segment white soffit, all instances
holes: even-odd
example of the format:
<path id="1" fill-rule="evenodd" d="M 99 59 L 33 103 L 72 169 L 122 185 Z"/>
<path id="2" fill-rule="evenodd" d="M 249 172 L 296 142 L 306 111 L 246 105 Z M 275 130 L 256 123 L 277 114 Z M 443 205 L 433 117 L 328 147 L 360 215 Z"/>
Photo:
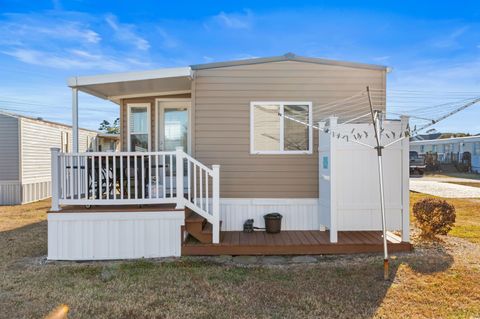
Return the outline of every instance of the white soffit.
<path id="1" fill-rule="evenodd" d="M 72 77 L 68 79 L 68 86 L 98 97 L 105 99 L 109 99 L 115 102 L 120 98 L 124 96 L 130 96 L 150 94 L 154 91 L 160 95 L 164 92 L 172 93 L 189 91 L 191 87 L 192 72 L 189 66 L 179 68 L 170 68 L 146 71 L 136 72 L 118 73 L 90 76 Z"/>

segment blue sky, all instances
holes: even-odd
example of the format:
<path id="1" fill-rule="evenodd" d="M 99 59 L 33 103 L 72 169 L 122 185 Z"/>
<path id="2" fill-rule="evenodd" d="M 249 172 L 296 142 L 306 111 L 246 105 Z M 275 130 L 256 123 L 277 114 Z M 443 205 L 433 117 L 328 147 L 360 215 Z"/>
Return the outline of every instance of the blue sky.
<path id="1" fill-rule="evenodd" d="M 394 69 L 388 78 L 388 90 L 418 90 L 430 92 L 442 92 L 436 101 L 420 101 L 433 105 L 451 97 L 457 91 L 464 92 L 459 97 L 480 95 L 480 5 L 474 1 L 453 2 L 449 1 L 277 1 L 103 1 L 82 0 L 28 1 L 0 0 L 0 108 L 7 109 L 66 123 L 70 123 L 70 91 L 66 85 L 66 78 L 71 76 L 179 66 L 216 61 L 280 55 L 290 51 L 299 55 L 388 65 Z M 96 129 L 102 119 L 113 120 L 118 114 L 118 107 L 112 103 L 82 94 L 80 98 L 80 126 Z M 438 130 L 480 133 L 480 104 L 453 117 L 437 126 Z M 412 107 L 419 101 L 411 97 Z"/>

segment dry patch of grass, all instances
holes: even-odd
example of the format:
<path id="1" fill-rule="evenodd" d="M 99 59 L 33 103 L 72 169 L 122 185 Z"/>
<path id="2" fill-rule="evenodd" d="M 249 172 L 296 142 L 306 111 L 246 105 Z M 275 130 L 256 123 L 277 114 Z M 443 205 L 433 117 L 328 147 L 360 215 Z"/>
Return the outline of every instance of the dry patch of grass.
<path id="1" fill-rule="evenodd" d="M 0 231 L 5 231 L 15 229 L 23 226 L 28 225 L 46 220 L 47 212 L 51 207 L 49 199 L 41 201 L 24 205 L 4 206 L 0 206 Z"/>
<path id="2" fill-rule="evenodd" d="M 369 255 L 327 257 L 319 264 L 303 265 L 240 267 L 197 258 L 184 258 L 167 261 L 149 260 L 85 263 L 45 263 L 43 257 L 46 253 L 46 223 L 26 206 L 18 210 L 25 216 L 25 222 L 17 222 L 15 227 L 3 227 L 0 236 L 0 318 L 39 318 L 60 304 L 67 304 L 71 310 L 71 318 L 232 318 L 311 318 L 328 317 L 351 318 L 421 318 L 480 317 L 480 270 L 478 262 L 480 258 L 480 246 L 460 239 L 446 237 L 441 245 L 426 246 L 417 244 L 414 254 L 398 254 L 391 262 L 393 280 L 389 282 L 382 281 L 382 257 Z M 44 216 L 43 207 L 38 214 Z"/>
<path id="3" fill-rule="evenodd" d="M 480 243 L 480 199 L 444 199 L 456 208 L 456 221 L 454 226 L 449 234 L 452 236 L 463 238 L 475 243 Z M 419 193 L 410 193 L 410 203 L 411 208 L 415 202 L 424 198 L 433 197 L 435 196 Z M 414 221 L 413 216 L 412 217 L 412 221 Z"/>
<path id="4" fill-rule="evenodd" d="M 471 173 L 451 172 L 444 172 L 440 173 L 434 172 L 427 172 L 426 171 L 425 176 L 432 177 L 436 177 L 447 178 L 451 177 L 460 178 L 471 179 L 476 180 L 480 180 L 480 174 Z"/>

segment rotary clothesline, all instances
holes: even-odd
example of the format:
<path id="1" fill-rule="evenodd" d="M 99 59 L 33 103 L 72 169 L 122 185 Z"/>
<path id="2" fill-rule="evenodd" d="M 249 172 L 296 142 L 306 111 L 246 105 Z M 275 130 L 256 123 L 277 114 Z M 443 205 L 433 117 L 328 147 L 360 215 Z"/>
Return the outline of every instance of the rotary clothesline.
<path id="1" fill-rule="evenodd" d="M 311 125 L 305 121 L 305 115 L 299 113 L 297 117 L 295 114 L 288 115 L 278 113 L 278 115 L 295 122 L 327 133 L 331 133 L 333 137 L 349 140 L 360 140 L 368 137 L 368 131 L 357 132 L 353 131 L 347 132 L 342 129 L 342 124 L 365 122 L 365 118 L 370 115 L 369 95 L 374 109 L 377 110 L 385 110 L 386 99 L 383 89 L 369 89 L 369 94 L 365 91 L 358 92 L 348 97 L 322 104 L 313 105 L 313 118 L 315 123 L 327 121 L 329 117 L 334 116 L 338 118 L 339 124 L 334 132 L 327 127 L 321 127 L 315 124 Z M 439 94 L 440 98 L 444 98 L 455 99 L 452 101 L 421 107 L 412 100 L 410 107 L 400 107 L 397 105 L 388 106 L 387 111 L 383 111 L 384 116 L 390 119 L 397 119 L 403 116 L 409 117 L 409 124 L 396 132 L 382 129 L 380 132 L 380 137 L 394 138 L 411 137 L 447 118 L 471 106 L 480 102 L 480 98 L 478 95 L 465 98 L 467 93 L 455 94 L 452 91 L 453 96 L 447 96 Z M 422 95 L 422 99 L 426 97 L 431 100 L 434 93 L 430 93 Z M 275 110 L 267 109 L 263 111 L 277 113 Z M 408 91 L 407 94 L 413 94 L 414 91 Z M 391 107 L 394 111 L 388 111 Z"/>
<path id="2" fill-rule="evenodd" d="M 391 114 L 402 117 L 405 116 L 415 120 L 426 121 L 419 127 L 415 125 L 412 131 L 408 123 L 399 132 L 387 131 L 383 128 L 383 122 L 387 113 L 381 111 L 387 108 L 384 102 L 380 107 L 374 107 L 374 101 L 386 102 L 384 96 L 384 90 L 371 90 L 368 86 L 365 92 L 359 92 L 349 97 L 322 105 L 315 106 L 314 110 L 314 116 L 333 109 L 335 111 L 331 114 L 344 122 L 336 126 L 334 131 L 329 126 L 318 126 L 303 121 L 295 116 L 299 117 L 302 114 L 298 112 L 293 112 L 292 116 L 279 112 L 279 116 L 291 121 L 314 128 L 325 133 L 330 134 L 333 138 L 344 139 L 348 142 L 350 141 L 375 150 L 377 154 L 378 162 L 378 170 L 380 197 L 380 206 L 382 222 L 382 228 L 384 255 L 384 279 L 387 280 L 389 271 L 389 258 L 386 231 L 386 218 L 383 173 L 383 162 L 382 155 L 384 149 L 394 144 L 420 132 L 425 129 L 475 104 L 480 102 L 480 98 L 477 96 L 436 105 L 421 109 L 417 108 L 411 113 L 400 110 Z M 371 145 L 361 142 L 362 137 L 368 138 L 368 131 L 356 132 L 354 127 L 350 132 L 340 132 L 347 124 L 359 121 L 370 114 L 374 133 L 375 141 L 375 145 Z M 388 138 L 392 137 L 394 140 L 382 145 L 383 136 Z M 364 103 L 368 108 L 369 112 L 363 113 Z M 317 122 L 325 122 L 326 118 L 322 118 Z"/>

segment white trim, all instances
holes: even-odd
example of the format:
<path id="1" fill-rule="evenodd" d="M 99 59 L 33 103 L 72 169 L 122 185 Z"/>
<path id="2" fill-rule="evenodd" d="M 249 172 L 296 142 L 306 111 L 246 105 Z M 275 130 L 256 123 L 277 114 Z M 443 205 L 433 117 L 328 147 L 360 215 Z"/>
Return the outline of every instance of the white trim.
<path id="1" fill-rule="evenodd" d="M 51 181 L 51 177 L 49 176 L 47 177 L 35 177 L 24 179 L 22 180 L 22 184 L 29 184 L 34 183 L 47 182 Z"/>
<path id="2" fill-rule="evenodd" d="M 76 88 L 72 88 L 72 142 L 72 152 L 74 153 L 78 153 L 79 151 L 79 119 L 78 100 L 79 102 L 78 95 L 78 89 Z"/>
<path id="3" fill-rule="evenodd" d="M 317 198 L 221 198 L 221 203 L 236 204 L 241 204 L 246 202 L 253 203 L 257 205 L 267 205 L 288 204 L 292 205 L 307 204 L 317 204 L 318 200 Z"/>
<path id="4" fill-rule="evenodd" d="M 127 140 L 128 146 L 127 144 L 127 149 L 130 153 L 131 149 L 131 139 L 130 124 L 130 120 L 131 114 L 130 116 L 131 108 L 134 107 L 146 107 L 147 109 L 147 117 L 148 139 L 148 151 L 151 151 L 151 103 L 127 103 Z"/>
<path id="5" fill-rule="evenodd" d="M 21 183 L 21 181 L 17 180 L 2 180 L 4 181 L 0 181 L 0 185 L 20 185 Z"/>
<path id="6" fill-rule="evenodd" d="M 87 220 L 104 220 L 105 218 L 109 219 L 122 220 L 129 220 L 133 218 L 137 219 L 146 220 L 154 220 L 159 218 L 160 216 L 162 220 L 167 219 L 171 219 L 184 221 L 184 210 L 160 211 L 157 212 L 153 211 L 146 211 L 142 212 L 136 211 L 132 212 L 124 211 L 119 210 L 118 212 L 113 211 L 107 212 L 96 211 L 93 207 L 90 211 L 86 212 L 81 209 L 77 212 L 72 212 L 70 211 L 66 213 L 61 212 L 49 213 L 47 218 L 52 221 L 61 220 L 69 221 L 78 220 L 79 218 Z"/>
<path id="7" fill-rule="evenodd" d="M 160 116 L 163 118 L 164 112 L 164 107 L 160 106 L 162 102 L 188 102 L 187 108 L 188 114 L 188 123 L 187 150 L 183 150 L 188 154 L 191 154 L 192 146 L 192 107 L 191 98 L 156 98 L 155 101 L 155 141 L 156 139 L 155 146 L 155 150 L 160 151 L 159 146 L 159 142 L 163 140 L 163 135 L 160 129 L 160 123 L 161 125 Z"/>
<path id="8" fill-rule="evenodd" d="M 192 72 L 190 67 L 181 67 L 177 68 L 168 68 L 138 72 L 134 72 L 116 73 L 99 75 L 91 76 L 73 77 L 69 78 L 67 82 L 69 87 L 77 87 L 97 84 L 114 83 L 130 81 L 134 81 L 156 79 L 166 78 L 185 77 L 192 77 Z"/>
<path id="9" fill-rule="evenodd" d="M 173 91 L 167 91 L 155 92 L 136 94 L 130 94 L 124 95 L 110 96 L 106 97 L 110 100 L 112 100 L 117 101 L 121 99 L 132 98 L 144 97 L 159 96 L 173 95 L 180 94 L 186 94 L 191 93 L 191 90 L 177 90 Z"/>
<path id="10" fill-rule="evenodd" d="M 312 102 L 306 101 L 250 101 L 250 154 L 255 155 L 283 155 L 306 154 L 313 154 L 313 121 Z M 255 150 L 254 145 L 254 110 L 255 106 L 260 106 L 262 105 L 278 105 L 280 114 L 280 146 L 279 144 L 280 150 L 276 151 L 261 151 Z M 284 123 L 285 119 L 283 115 L 284 115 L 284 105 L 308 105 L 308 115 L 309 119 L 308 132 L 309 137 L 308 140 L 308 150 L 293 151 L 291 150 L 284 150 Z"/>
<path id="11" fill-rule="evenodd" d="M 254 225 L 257 227 L 264 227 L 264 215 L 271 212 L 278 212 L 283 215 L 282 224 L 282 230 L 317 230 L 321 229 L 319 214 L 318 198 L 220 198 L 220 220 L 222 220 L 222 231 L 237 231 L 242 230 L 245 220 L 250 219 L 254 219 Z"/>
<path id="12" fill-rule="evenodd" d="M 23 145 L 22 141 L 23 125 L 23 118 L 17 118 L 18 128 L 18 148 L 19 162 L 18 179 L 21 183 L 23 179 L 23 170 L 24 172 L 23 165 L 23 161 L 24 163 L 23 156 Z"/>

